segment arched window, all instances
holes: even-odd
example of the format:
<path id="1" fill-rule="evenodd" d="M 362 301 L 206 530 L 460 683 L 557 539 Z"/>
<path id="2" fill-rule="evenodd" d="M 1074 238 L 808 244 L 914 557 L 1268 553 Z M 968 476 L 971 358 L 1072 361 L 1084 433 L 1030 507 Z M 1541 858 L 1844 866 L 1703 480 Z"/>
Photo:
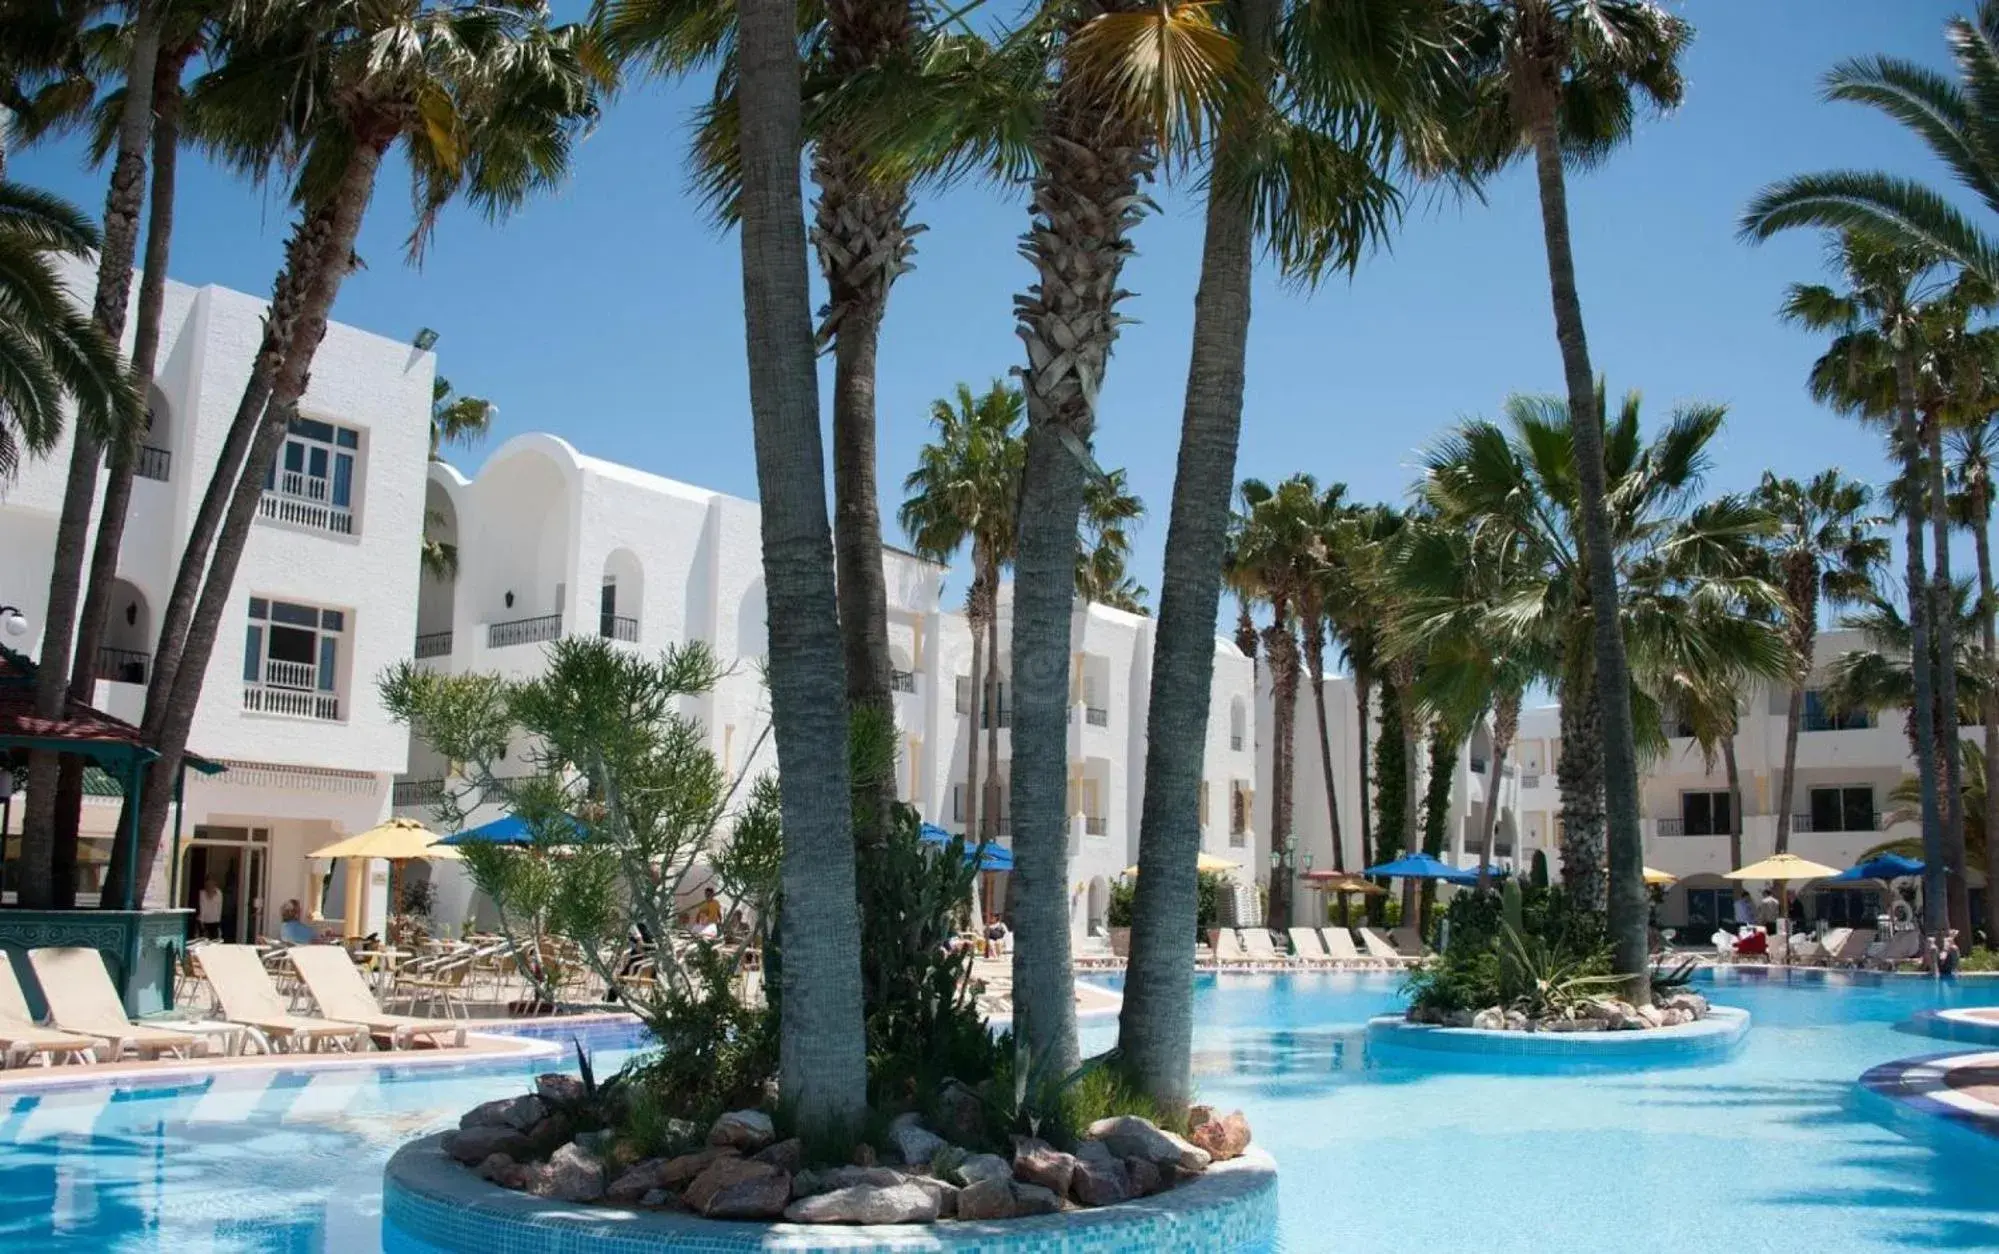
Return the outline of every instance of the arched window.
<path id="1" fill-rule="evenodd" d="M 1232 699 L 1230 710 L 1230 750 L 1235 751 L 1242 751 L 1247 747 L 1246 728 L 1247 714 L 1245 701 L 1239 696 Z"/>

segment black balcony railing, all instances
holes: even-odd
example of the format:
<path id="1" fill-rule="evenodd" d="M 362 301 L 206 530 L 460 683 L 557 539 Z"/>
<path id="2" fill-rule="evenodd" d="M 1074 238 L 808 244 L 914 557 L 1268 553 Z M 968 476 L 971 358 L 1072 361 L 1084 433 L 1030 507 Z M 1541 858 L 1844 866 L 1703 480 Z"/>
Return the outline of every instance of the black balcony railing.
<path id="1" fill-rule="evenodd" d="M 147 445 L 143 445 L 138 448 L 133 466 L 134 475 L 162 482 L 169 480 L 171 453 L 166 449 Z"/>
<path id="2" fill-rule="evenodd" d="M 1108 712 L 1106 708 L 1091 706 L 1085 706 L 1085 720 L 1088 725 L 1100 727 L 1108 727 Z"/>
<path id="3" fill-rule="evenodd" d="M 147 683 L 150 658 L 148 653 L 101 646 L 98 651 L 96 667 L 98 678 L 106 681 L 142 685 Z"/>
<path id="4" fill-rule="evenodd" d="M 1085 833 L 1092 836 L 1104 836 L 1107 830 L 1106 819 L 1101 816 L 1085 816 Z"/>
<path id="5" fill-rule="evenodd" d="M 635 643 L 639 640 L 639 624 L 637 618 L 610 614 L 600 615 L 600 637 L 607 639 Z"/>
<path id="6" fill-rule="evenodd" d="M 1800 813 L 1792 815 L 1792 831 L 1799 833 L 1822 833 L 1875 832 L 1880 830 L 1878 813 L 1845 812 L 1838 815 L 1828 815 L 1826 825 L 1817 824 L 1811 813 Z"/>
<path id="7" fill-rule="evenodd" d="M 916 683 L 914 671 L 892 670 L 890 687 L 893 691 L 911 694 L 916 693 Z"/>
<path id="8" fill-rule="evenodd" d="M 397 780 L 392 787 L 392 802 L 395 807 L 411 807 L 434 804 L 442 799 L 445 780 L 439 779 Z"/>
<path id="9" fill-rule="evenodd" d="M 414 657 L 418 660 L 449 656 L 453 648 L 453 631 L 446 630 L 441 632 L 423 633 L 416 636 L 414 644 Z"/>
<path id="10" fill-rule="evenodd" d="M 488 648 L 500 648 L 556 640 L 561 632 L 562 619 L 560 613 L 488 624 Z"/>

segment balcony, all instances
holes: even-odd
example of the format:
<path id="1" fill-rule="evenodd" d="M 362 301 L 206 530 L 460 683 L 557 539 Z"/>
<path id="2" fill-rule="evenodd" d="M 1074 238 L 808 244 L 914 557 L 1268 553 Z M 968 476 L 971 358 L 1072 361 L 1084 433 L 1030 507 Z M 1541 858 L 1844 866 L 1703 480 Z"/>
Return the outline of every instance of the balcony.
<path id="1" fill-rule="evenodd" d="M 147 683 L 150 658 L 149 653 L 112 648 L 104 645 L 98 649 L 96 668 L 97 678 L 109 682 L 142 685 Z"/>
<path id="2" fill-rule="evenodd" d="M 488 624 L 488 648 L 502 648 L 549 641 L 559 638 L 562 627 L 562 619 L 559 613 Z"/>
<path id="3" fill-rule="evenodd" d="M 409 808 L 432 805 L 440 801 L 443 796 L 445 780 L 441 779 L 397 780 L 392 786 L 392 805 L 397 808 Z"/>
<path id="4" fill-rule="evenodd" d="M 272 659 L 265 662 L 263 683 L 246 684 L 243 691 L 243 708 L 245 712 L 337 722 L 340 717 L 338 694 L 317 689 L 317 669 L 314 665 Z"/>
<path id="5" fill-rule="evenodd" d="M 631 643 L 637 643 L 639 639 L 639 624 L 637 618 L 610 614 L 600 615 L 600 636 L 605 639 Z"/>
<path id="6" fill-rule="evenodd" d="M 1107 832 L 1107 820 L 1101 816 L 1091 815 L 1084 818 L 1084 828 L 1087 835 L 1094 836 L 1104 836 Z"/>
<path id="7" fill-rule="evenodd" d="M 892 691 L 911 694 L 916 693 L 916 679 L 913 671 L 892 670 L 890 686 Z M 963 712 L 962 707 L 959 712 Z"/>
<path id="8" fill-rule="evenodd" d="M 1541 785 L 1542 777 L 1541 773 L 1537 770 L 1523 773 L 1521 777 L 1521 786 L 1527 788 L 1537 788 Z"/>
<path id="9" fill-rule="evenodd" d="M 330 485 L 328 480 L 309 476 L 295 471 L 284 471 L 278 477 L 278 487 L 264 491 L 258 512 L 264 518 L 343 536 L 354 535 L 354 518 L 350 509 L 330 503 Z"/>
<path id="10" fill-rule="evenodd" d="M 441 632 L 423 633 L 417 635 L 414 644 L 414 657 L 419 660 L 450 656 L 453 648 L 453 631 L 446 630 Z"/>
<path id="11" fill-rule="evenodd" d="M 1084 712 L 1087 725 L 1099 727 L 1108 727 L 1108 712 L 1106 708 L 1091 706 L 1086 706 Z"/>
<path id="12" fill-rule="evenodd" d="M 1865 814 L 1845 813 L 1838 816 L 1826 816 L 1837 825 L 1820 826 L 1815 823 L 1814 816 L 1808 813 L 1794 814 L 1792 818 L 1792 830 L 1796 833 L 1819 834 L 1857 832 L 1876 832 L 1880 830 L 1880 817 L 1878 813 L 1870 812 Z"/>
<path id="13" fill-rule="evenodd" d="M 140 446 L 137 451 L 133 467 L 133 471 L 136 476 L 163 482 L 169 481 L 171 454 L 169 450 L 152 446 Z"/>

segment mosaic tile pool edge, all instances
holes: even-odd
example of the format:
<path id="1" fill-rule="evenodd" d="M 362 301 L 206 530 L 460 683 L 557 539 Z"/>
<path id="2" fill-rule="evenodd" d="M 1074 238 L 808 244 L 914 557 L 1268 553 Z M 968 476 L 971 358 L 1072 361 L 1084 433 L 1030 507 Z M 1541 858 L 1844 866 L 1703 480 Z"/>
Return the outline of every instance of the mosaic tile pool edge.
<path id="1" fill-rule="evenodd" d="M 441 1134 L 411 1142 L 394 1155 L 384 1173 L 382 1245 L 386 1254 L 653 1254 L 666 1249 L 702 1254 L 782 1251 L 786 1254 L 853 1254 L 858 1251 L 952 1254 L 1144 1254 L 1164 1250 L 1225 1254 L 1267 1248 L 1277 1232 L 1277 1180 L 1274 1160 L 1254 1148 L 1241 1159 L 1214 1167 L 1200 1181 L 1154 1197 L 1106 1208 L 1000 1222 L 882 1227 L 725 1223 L 678 1215 L 556 1203 L 513 1192 L 480 1180 L 441 1152 Z"/>

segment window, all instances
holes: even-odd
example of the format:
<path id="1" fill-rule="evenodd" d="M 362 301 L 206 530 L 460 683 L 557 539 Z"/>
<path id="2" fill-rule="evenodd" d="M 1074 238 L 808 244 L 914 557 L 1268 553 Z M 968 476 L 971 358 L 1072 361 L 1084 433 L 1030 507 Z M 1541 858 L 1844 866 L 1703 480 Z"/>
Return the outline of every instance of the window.
<path id="1" fill-rule="evenodd" d="M 1871 786 L 1810 788 L 1808 795 L 1809 806 L 1808 813 L 1794 817 L 1794 825 L 1799 831 L 1816 832 L 1865 832 L 1876 830 L 1873 790 Z"/>
<path id="2" fill-rule="evenodd" d="M 1859 708 L 1833 709 L 1819 690 L 1808 690 L 1805 695 L 1802 730 L 1809 732 L 1863 730 L 1873 726 L 1873 717 L 1869 711 Z"/>
<path id="3" fill-rule="evenodd" d="M 1687 889 L 1688 928 L 1698 935 L 1725 924 L 1732 925 L 1734 921 L 1733 904 L 1734 889 Z"/>
<path id="4" fill-rule="evenodd" d="M 1208 780 L 1202 780 L 1199 785 L 1198 796 L 1198 826 L 1204 830 L 1209 824 L 1209 794 L 1210 788 Z"/>
<path id="5" fill-rule="evenodd" d="M 1880 911 L 1877 892 L 1857 889 L 1821 889 L 1816 895 L 1814 916 L 1832 926 L 1861 927 L 1875 927 Z"/>
<path id="6" fill-rule="evenodd" d="M 344 611 L 316 608 L 251 596 L 249 605 L 244 658 L 245 710 L 337 721 L 339 717 L 338 679 L 341 642 L 346 628 Z"/>
<path id="7" fill-rule="evenodd" d="M 965 818 L 964 804 L 965 796 L 965 786 L 961 784 L 954 784 L 952 790 L 951 819 L 956 822 L 963 822 Z"/>
<path id="8" fill-rule="evenodd" d="M 1695 791 L 1681 793 L 1681 806 L 1682 834 L 1691 836 L 1726 835 L 1731 831 L 1731 817 L 1730 794 L 1725 791 Z"/>
<path id="9" fill-rule="evenodd" d="M 636 643 L 639 636 L 637 617 L 621 616 L 618 612 L 618 586 L 615 579 L 608 579 L 601 584 L 600 599 L 600 634 L 602 638 Z"/>
<path id="10" fill-rule="evenodd" d="M 1253 794 L 1242 781 L 1235 781 L 1231 783 L 1230 814 L 1230 845 L 1240 847 L 1246 843 Z"/>
<path id="11" fill-rule="evenodd" d="M 957 675 L 955 679 L 955 712 L 961 714 L 967 713 L 971 708 L 971 684 L 969 675 Z"/>
<path id="12" fill-rule="evenodd" d="M 354 533 L 353 500 L 355 469 L 360 439 L 358 431 L 307 418 L 294 418 L 283 447 L 267 478 L 261 512 L 265 517 L 344 535 Z"/>

